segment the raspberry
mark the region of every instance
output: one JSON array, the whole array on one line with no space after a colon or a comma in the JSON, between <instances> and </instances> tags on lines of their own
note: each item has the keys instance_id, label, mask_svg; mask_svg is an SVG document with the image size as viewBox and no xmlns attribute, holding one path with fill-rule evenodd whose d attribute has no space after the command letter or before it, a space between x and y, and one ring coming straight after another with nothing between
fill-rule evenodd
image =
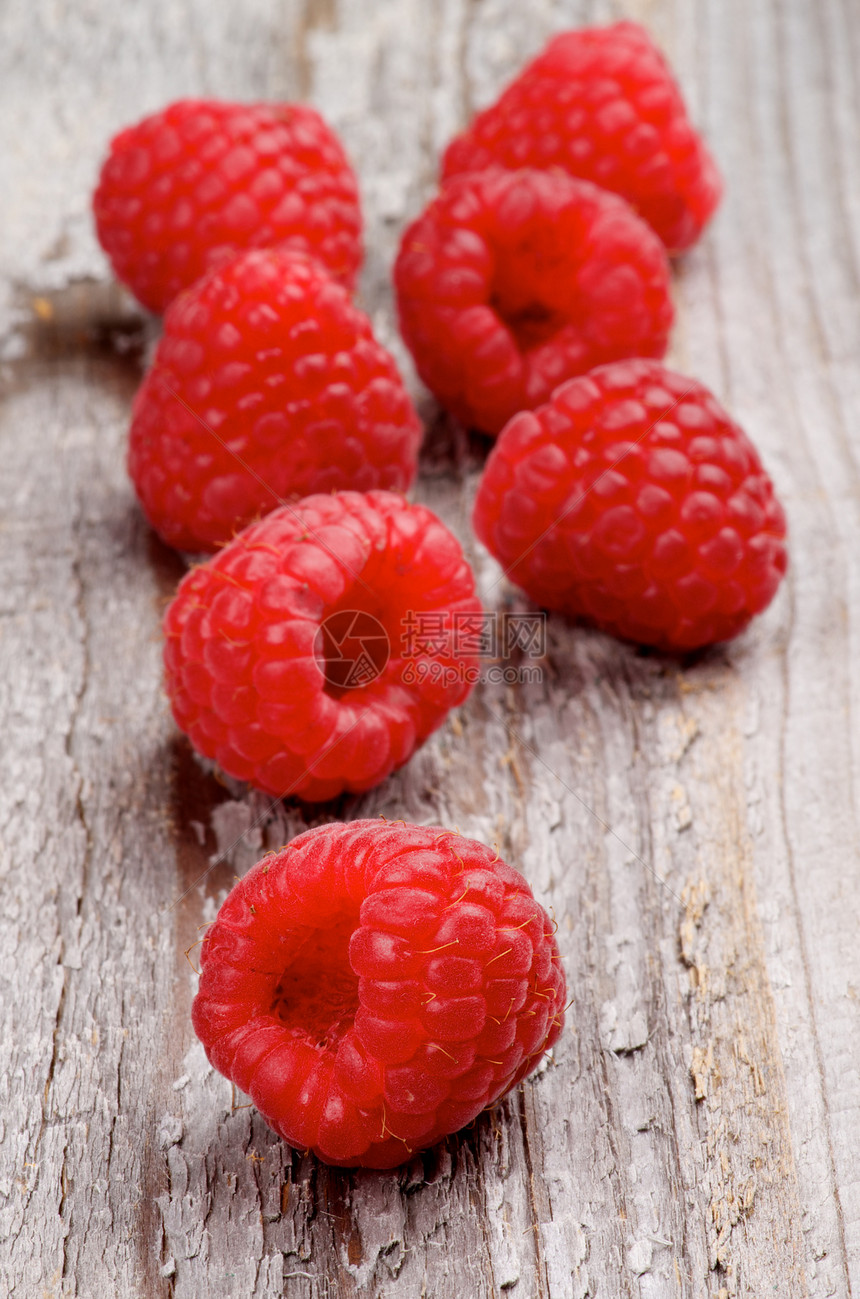
<instances>
[{"instance_id":1,"label":"raspberry","mask_svg":"<svg viewBox=\"0 0 860 1299\"><path fill-rule=\"evenodd\" d=\"M200 988L192 1007L193 1024L212 1065L248 1093L268 1124L294 1147L311 1149L328 1164L390 1168L463 1126L528 1075L562 1031L566 984L551 923L522 876L484 845L439 828L365 820L314 828L258 863L232 890L202 943Z\"/></svg>"},{"instance_id":2,"label":"raspberry","mask_svg":"<svg viewBox=\"0 0 860 1299\"><path fill-rule=\"evenodd\" d=\"M736 636L771 600L787 567L785 516L753 445L704 386L646 359L609 364L561 386L546 406L511 420L493 449L479 487L474 512L474 529L510 575L539 605L584 618L611 634L670 651L687 651Z\"/></svg>"},{"instance_id":3,"label":"raspberry","mask_svg":"<svg viewBox=\"0 0 860 1299\"><path fill-rule=\"evenodd\" d=\"M277 250L253 250L211 272L171 304L152 368L135 398L130 436L128 468L146 515L165 541L183 550L212 550L285 498L338 489L407 488L414 477L421 427L391 356L375 341L369 321L320 267L305 255Z\"/></svg>"},{"instance_id":4,"label":"raspberry","mask_svg":"<svg viewBox=\"0 0 860 1299\"><path fill-rule=\"evenodd\" d=\"M557 172L491 170L453 179L404 235L394 271L402 333L423 380L443 405L465 423L496 434L513 414L546 401L557 384L600 363L632 355L664 355L672 316L668 268L663 245L621 198Z\"/></svg>"},{"instance_id":5,"label":"raspberry","mask_svg":"<svg viewBox=\"0 0 860 1299\"><path fill-rule=\"evenodd\" d=\"M469 127L449 145L443 159L443 178L465 171L478 171L496 163L508 167L560 167L572 175L589 180L623 196L655 230L670 250L678 252L694 244L719 202L723 184L706 145L689 122L681 94L664 58L641 25L625 21L605 27L565 32L555 37L490 107L478 114Z\"/></svg>"},{"instance_id":6,"label":"raspberry","mask_svg":"<svg viewBox=\"0 0 860 1299\"><path fill-rule=\"evenodd\" d=\"M373 787L406 762L453 707L465 701L477 676L477 658L458 652L457 626L481 618L472 574L456 539L429 510L388 492L344 493L306 497L294 508L282 507L243 531L229 546L185 576L164 619L166 684L175 720L201 754L216 761L224 771L281 798L290 794L314 802ZM410 626L416 623L428 633L446 626L450 634L425 641L410 639Z\"/></svg>"},{"instance_id":7,"label":"raspberry","mask_svg":"<svg viewBox=\"0 0 860 1299\"><path fill-rule=\"evenodd\" d=\"M280 244L315 255L346 288L352 288L361 259L361 217L356 179L338 139L315 109L303 104L243 104L206 100L182 100L116 135L101 172L93 203L97 234L116 274L148 309L159 313L181 291L217 263L245 248Z\"/></svg>"}]
</instances>

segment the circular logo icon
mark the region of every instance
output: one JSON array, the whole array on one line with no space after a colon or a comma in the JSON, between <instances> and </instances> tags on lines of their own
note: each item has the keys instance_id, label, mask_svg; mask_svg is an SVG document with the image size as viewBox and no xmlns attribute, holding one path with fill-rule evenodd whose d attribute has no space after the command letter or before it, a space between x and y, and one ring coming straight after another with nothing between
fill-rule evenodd
<instances>
[{"instance_id":1,"label":"circular logo icon","mask_svg":"<svg viewBox=\"0 0 860 1299\"><path fill-rule=\"evenodd\" d=\"M369 685L382 674L390 657L390 639L384 626L376 617L362 610L342 610L328 616L321 624L316 636L314 648L315 656L327 682L338 690L344 691Z\"/></svg>"}]
</instances>

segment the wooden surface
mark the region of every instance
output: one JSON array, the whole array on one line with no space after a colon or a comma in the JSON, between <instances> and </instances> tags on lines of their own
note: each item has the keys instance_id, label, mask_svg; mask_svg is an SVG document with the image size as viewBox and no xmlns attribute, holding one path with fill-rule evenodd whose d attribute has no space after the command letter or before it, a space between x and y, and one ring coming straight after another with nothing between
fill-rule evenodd
<instances>
[{"instance_id":1,"label":"wooden surface","mask_svg":"<svg viewBox=\"0 0 860 1299\"><path fill-rule=\"evenodd\" d=\"M29 1299L151 1297L574 1299L847 1296L860 1290L860 850L860 450L860 279L860 9L850 0L639 0L616 4L558 0L154 0L147 5L6 0L0 11L0 440L0 691L4 713L0 785L0 1294ZM757 440L789 511L793 567L777 602L741 640L682 667L553 619L542 684L482 687L401 774L370 795L321 809L316 817L374 815L443 822L500 845L554 912L574 1003L563 1039L543 1071L464 1134L390 1175L335 1172L290 1152L208 1067L188 1021L195 976L183 956L231 883L260 853L304 828L301 811L217 783L175 733L160 687L160 614L183 568L143 525L123 472L129 404L154 330L113 286L88 224L88 197L107 138L121 125L181 94L313 99L341 132L362 178L369 248L361 295L383 338L396 346L387 276L400 229L431 191L439 147L555 28L624 14L644 20L668 52L727 177L726 203L705 242L675 269L678 316L671 361L710 384ZM490 604L517 601L470 538L468 513L485 446L453 430L422 397L430 432L417 498L438 510L468 544Z\"/></svg>"}]
</instances>

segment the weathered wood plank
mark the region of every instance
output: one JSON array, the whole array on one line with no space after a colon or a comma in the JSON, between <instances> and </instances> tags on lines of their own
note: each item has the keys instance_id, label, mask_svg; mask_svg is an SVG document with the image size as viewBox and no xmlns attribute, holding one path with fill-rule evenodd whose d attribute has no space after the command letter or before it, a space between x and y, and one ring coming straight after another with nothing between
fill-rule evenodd
<instances>
[{"instance_id":1,"label":"weathered wood plank","mask_svg":"<svg viewBox=\"0 0 860 1299\"><path fill-rule=\"evenodd\" d=\"M860 15L841 0L606 4L457 0L332 0L72 8L58 29L53 5L11 2L0 16L0 94L7 131L0 272L3 451L0 646L4 740L0 786L3 898L0 920L0 1273L11 1295L115 1296L487 1296L849 1296L860 1284L857 1034L860 762L857 749L860 486L852 429L858 413L860 182L856 133ZM680 667L553 619L542 682L484 686L400 775L375 792L307 815L378 815L442 821L500 845L554 910L574 1001L565 1035L543 1072L463 1134L391 1175L335 1172L289 1151L208 1066L187 1020L195 975L183 957L231 884L261 852L305 828L302 811L218 783L175 734L160 693L158 620L182 566L145 531L121 464L128 405L140 372L133 308L111 286L88 225L87 198L105 140L118 124L183 93L313 98L341 132L362 176L369 253L361 291L382 337L398 350L387 277L401 227L431 190L443 141L553 29L621 11L647 22L668 50L727 174L727 203L706 242L678 267L674 362L712 384L759 442L790 510L793 567L785 593L740 642ZM518 600L470 537L469 512L485 445L453 429L421 398L431 426L417 496L442 514L470 548L488 605Z\"/></svg>"}]
</instances>

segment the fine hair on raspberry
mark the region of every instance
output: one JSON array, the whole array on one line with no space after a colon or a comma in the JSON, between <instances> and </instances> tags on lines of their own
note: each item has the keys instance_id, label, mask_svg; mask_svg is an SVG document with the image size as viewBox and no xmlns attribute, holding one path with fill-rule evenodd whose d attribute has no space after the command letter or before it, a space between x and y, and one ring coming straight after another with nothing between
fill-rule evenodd
<instances>
[{"instance_id":1,"label":"fine hair on raspberry","mask_svg":"<svg viewBox=\"0 0 860 1299\"><path fill-rule=\"evenodd\" d=\"M478 674L477 655L459 636L469 623L480 626L481 606L470 567L456 538L430 510L387 491L309 496L293 507L282 507L244 530L233 542L184 577L164 619L166 686L175 720L201 754L215 761L223 771L272 795L319 801L372 788L401 766L473 688ZM442 633L431 641L415 640L410 629L423 623Z\"/></svg>"},{"instance_id":2,"label":"fine hair on raspberry","mask_svg":"<svg viewBox=\"0 0 860 1299\"><path fill-rule=\"evenodd\" d=\"M170 304L153 363L134 400L127 465L139 500L151 524L168 544L187 551L210 551L230 540L240 529L284 501L333 490L407 489L414 478L422 428L391 355L377 342L368 319L318 263L301 253L259 248L241 254L209 273Z\"/></svg>"},{"instance_id":3,"label":"fine hair on raspberry","mask_svg":"<svg viewBox=\"0 0 860 1299\"><path fill-rule=\"evenodd\" d=\"M520 873L499 859L498 852L453 831L382 820L329 824L302 834L280 852L264 858L234 887L202 942L200 986L192 1008L193 1025L213 1066L250 1097L269 1125L294 1147L313 1151L327 1163L383 1169L393 1167L466 1125L530 1074L561 1033L565 1002L565 980L552 923Z\"/></svg>"},{"instance_id":4,"label":"fine hair on raspberry","mask_svg":"<svg viewBox=\"0 0 860 1299\"><path fill-rule=\"evenodd\" d=\"M394 271L400 328L421 377L443 406L466 425L496 435L511 416L546 401L558 384L601 363L628 356L663 356L673 316L666 254L657 236L620 197L562 173L525 169L513 172L496 169L453 178L404 233Z\"/></svg>"},{"instance_id":5,"label":"fine hair on raspberry","mask_svg":"<svg viewBox=\"0 0 860 1299\"><path fill-rule=\"evenodd\" d=\"M736 636L772 599L787 568L785 515L753 443L703 384L669 370L656 361L638 359L601 367L558 388L547 405L512 419L495 444L479 486L474 509L474 529L514 582L542 607L579 617L614 635L671 652L686 652Z\"/></svg>"},{"instance_id":6,"label":"fine hair on raspberry","mask_svg":"<svg viewBox=\"0 0 860 1299\"><path fill-rule=\"evenodd\" d=\"M338 138L314 107L293 103L243 103L188 99L175 102L122 131L113 139L92 200L97 234L117 276L150 311L162 312L172 299L209 269L245 248L281 245L313 255L346 287L352 289L361 260L361 218L357 181Z\"/></svg>"},{"instance_id":7,"label":"fine hair on raspberry","mask_svg":"<svg viewBox=\"0 0 860 1299\"><path fill-rule=\"evenodd\" d=\"M623 21L603 27L591 27L559 33L514 79L496 101L481 112L445 150L442 168L443 179L493 166L558 168L623 196L652 227L672 253L686 250L698 239L717 206L723 189L719 171L703 139L691 124L679 87L666 61L645 28L635 22Z\"/></svg>"}]
</instances>

